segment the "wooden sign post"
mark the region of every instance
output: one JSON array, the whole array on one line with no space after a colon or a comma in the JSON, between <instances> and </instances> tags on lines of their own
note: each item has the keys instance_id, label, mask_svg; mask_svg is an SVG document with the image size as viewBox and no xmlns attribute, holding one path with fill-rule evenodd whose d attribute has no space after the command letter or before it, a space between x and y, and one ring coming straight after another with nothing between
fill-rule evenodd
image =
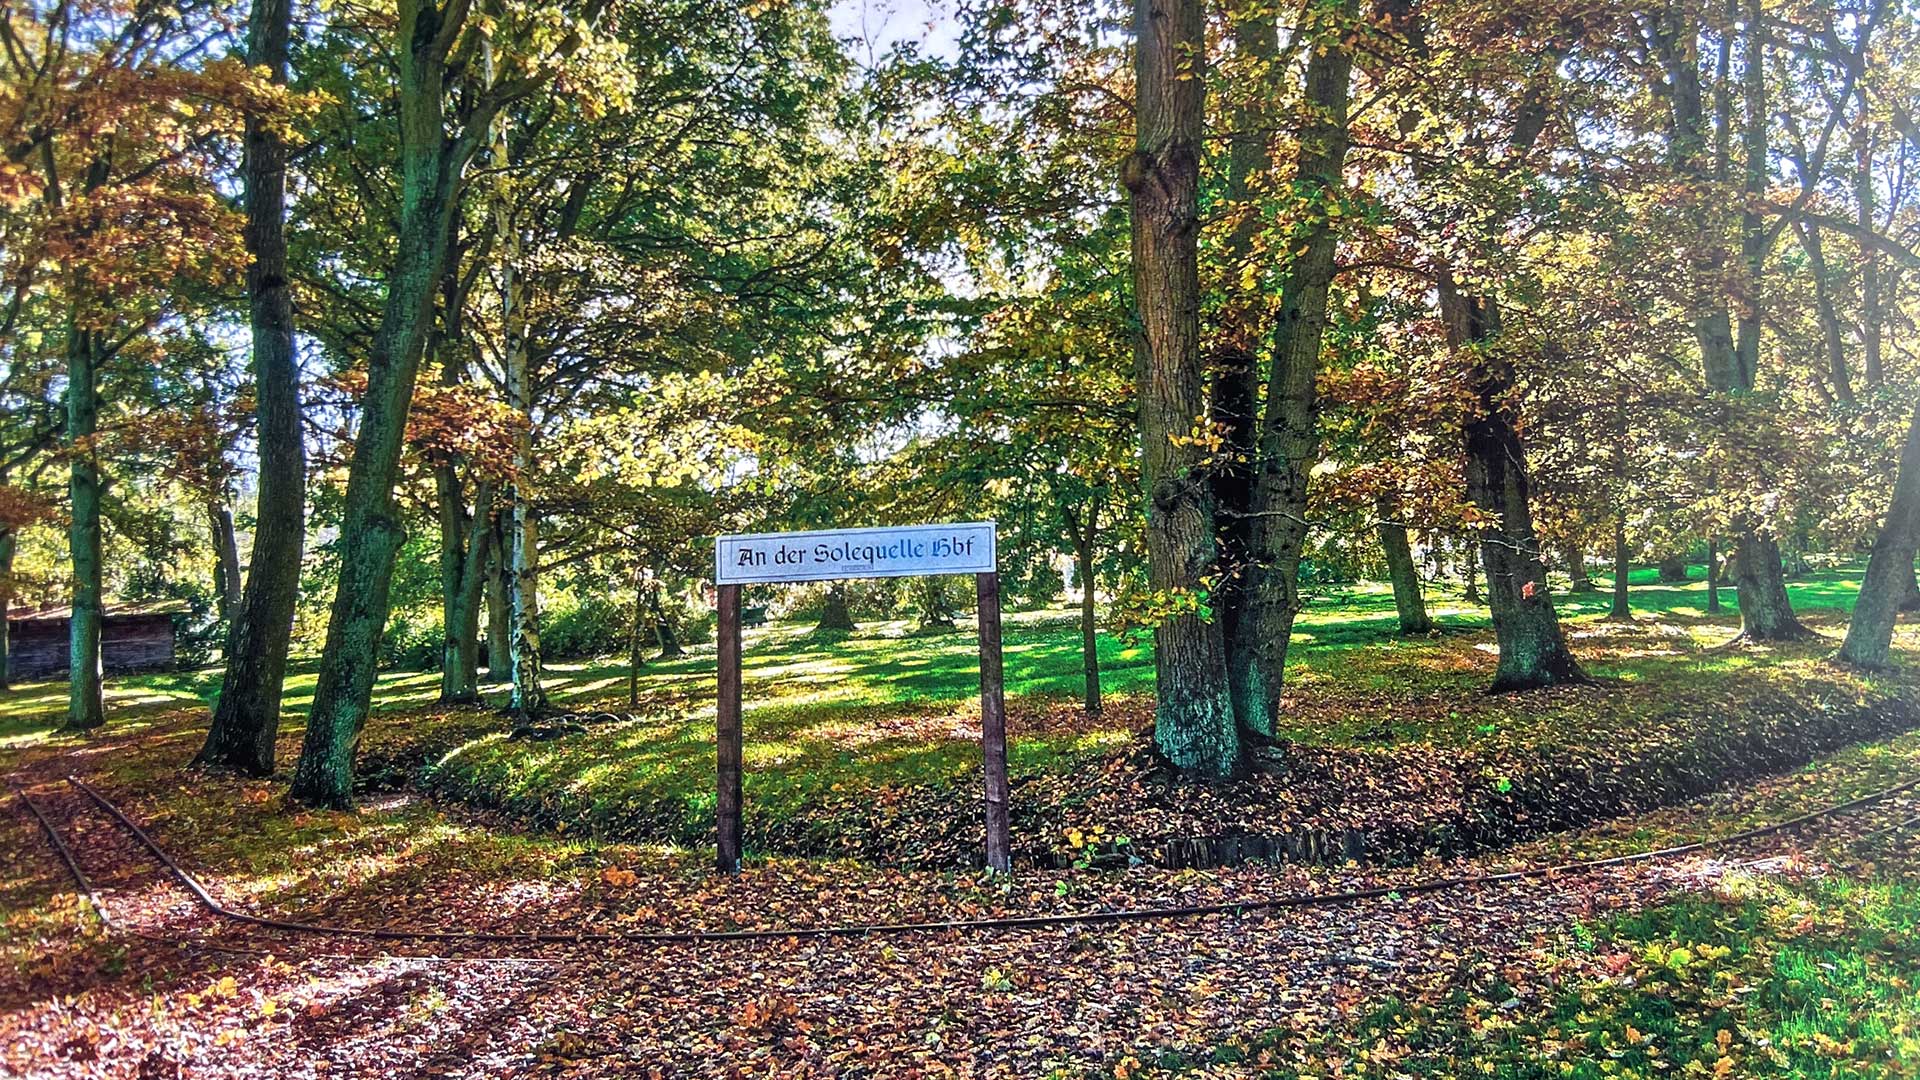
<instances>
[{"instance_id":1,"label":"wooden sign post","mask_svg":"<svg viewBox=\"0 0 1920 1080\"><path fill-rule=\"evenodd\" d=\"M743 584L972 573L977 593L987 867L1004 872L1010 868L1006 735L996 530L993 522L969 523L791 533L728 535L716 539L716 584L718 613L716 741L717 753L716 827L717 867L723 873L739 872L742 848L742 702L740 590Z\"/></svg>"}]
</instances>

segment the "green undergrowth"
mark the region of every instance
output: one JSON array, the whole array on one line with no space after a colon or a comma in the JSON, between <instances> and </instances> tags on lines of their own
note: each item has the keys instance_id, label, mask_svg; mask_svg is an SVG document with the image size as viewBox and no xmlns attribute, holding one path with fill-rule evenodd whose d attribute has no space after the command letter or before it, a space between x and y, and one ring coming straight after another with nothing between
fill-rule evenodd
<instances>
[{"instance_id":1,"label":"green undergrowth","mask_svg":"<svg viewBox=\"0 0 1920 1080\"><path fill-rule=\"evenodd\" d=\"M1222 1048L1216 1058L1270 1060L1275 1078L1410 1078L1474 1076L1514 1080L1687 1077L1897 1078L1920 1074L1920 884L1884 875L1862 880L1837 876L1799 882L1753 877L1735 882L1721 893L1703 894L1575 929L1563 952L1530 965L1465 964L1444 990L1424 1000L1389 1000L1348 1029L1314 1035L1282 1031L1257 1044Z\"/></svg>"}]
</instances>

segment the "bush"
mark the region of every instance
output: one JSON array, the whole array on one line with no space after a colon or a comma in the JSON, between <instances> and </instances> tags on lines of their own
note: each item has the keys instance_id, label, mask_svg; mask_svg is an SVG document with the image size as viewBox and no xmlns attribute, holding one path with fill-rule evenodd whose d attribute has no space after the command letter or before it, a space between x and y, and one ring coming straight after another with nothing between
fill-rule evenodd
<instances>
[{"instance_id":1,"label":"bush","mask_svg":"<svg viewBox=\"0 0 1920 1080\"><path fill-rule=\"evenodd\" d=\"M445 637L439 611L435 607L393 612L381 637L377 654L377 663L382 669L421 672L439 671L444 657Z\"/></svg>"},{"instance_id":2,"label":"bush","mask_svg":"<svg viewBox=\"0 0 1920 1080\"><path fill-rule=\"evenodd\" d=\"M626 650L631 616L629 607L602 595L582 600L564 597L557 599L553 608L543 613L540 637L542 650L546 657L556 659L577 659L622 653Z\"/></svg>"}]
</instances>

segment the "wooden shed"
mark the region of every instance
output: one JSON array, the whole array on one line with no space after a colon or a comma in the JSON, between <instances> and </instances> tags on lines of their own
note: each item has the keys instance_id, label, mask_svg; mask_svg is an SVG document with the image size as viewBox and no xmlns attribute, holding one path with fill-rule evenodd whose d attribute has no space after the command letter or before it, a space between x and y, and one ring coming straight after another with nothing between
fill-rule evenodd
<instances>
[{"instance_id":1,"label":"wooden shed","mask_svg":"<svg viewBox=\"0 0 1920 1080\"><path fill-rule=\"evenodd\" d=\"M167 602L136 605L109 605L102 626L102 667L107 674L123 674L171 669L175 660L176 616L186 611L182 604ZM66 677L69 660L70 608L63 606L9 613L9 677L17 682Z\"/></svg>"}]
</instances>

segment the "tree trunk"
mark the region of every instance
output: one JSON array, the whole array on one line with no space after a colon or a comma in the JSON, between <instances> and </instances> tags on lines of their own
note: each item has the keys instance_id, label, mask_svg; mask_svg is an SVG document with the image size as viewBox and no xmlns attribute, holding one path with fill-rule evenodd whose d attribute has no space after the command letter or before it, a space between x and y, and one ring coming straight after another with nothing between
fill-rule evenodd
<instances>
[{"instance_id":1,"label":"tree trunk","mask_svg":"<svg viewBox=\"0 0 1920 1080\"><path fill-rule=\"evenodd\" d=\"M1397 511L1391 501L1383 497L1376 502L1377 534L1385 559L1397 609L1399 630L1406 635L1430 633L1433 626L1425 605L1419 575L1412 555L1406 525L1397 519Z\"/></svg>"},{"instance_id":2,"label":"tree trunk","mask_svg":"<svg viewBox=\"0 0 1920 1080\"><path fill-rule=\"evenodd\" d=\"M1623 507L1615 512L1613 535L1613 573L1611 603L1608 619L1612 621L1631 621L1632 616L1629 597L1631 565L1626 526L1626 513Z\"/></svg>"},{"instance_id":3,"label":"tree trunk","mask_svg":"<svg viewBox=\"0 0 1920 1080\"><path fill-rule=\"evenodd\" d=\"M439 538L443 635L440 700L444 704L468 704L480 701L478 677L480 607L488 580L493 484L476 476L473 509L469 512L456 456L437 462L434 472ZM461 344L469 277L458 273L458 256L450 255L442 283L443 307L439 326L430 339L428 354L438 356L442 386L457 387L468 375Z\"/></svg>"},{"instance_id":4,"label":"tree trunk","mask_svg":"<svg viewBox=\"0 0 1920 1080\"><path fill-rule=\"evenodd\" d=\"M1283 285L1255 462L1253 559L1242 626L1251 629L1259 694L1248 698L1262 710L1237 718L1244 733L1269 737L1274 734L1292 628L1301 606L1297 572L1307 531L1308 485L1319 447L1316 387L1337 245L1329 209L1341 198L1343 162L1348 148L1347 114L1352 56L1339 44L1351 30L1354 0L1344 0L1332 8L1333 26L1320 28L1307 65L1304 84L1307 119L1299 131L1295 186L1304 214L1286 245L1296 253Z\"/></svg>"},{"instance_id":5,"label":"tree trunk","mask_svg":"<svg viewBox=\"0 0 1920 1080\"><path fill-rule=\"evenodd\" d=\"M474 512L467 514L457 474L449 463L436 470L442 551L441 557L444 642L440 700L443 704L478 702L479 620L483 592L487 583L491 529L489 525L493 499L492 484L482 480L476 487Z\"/></svg>"},{"instance_id":6,"label":"tree trunk","mask_svg":"<svg viewBox=\"0 0 1920 1080\"><path fill-rule=\"evenodd\" d=\"M1904 577L1904 596L1900 604L1900 610L1905 611L1920 610L1920 579L1917 579L1913 569L1909 564Z\"/></svg>"},{"instance_id":7,"label":"tree trunk","mask_svg":"<svg viewBox=\"0 0 1920 1080\"><path fill-rule=\"evenodd\" d=\"M642 631L646 617L648 589L640 569L636 567L634 574L634 597L628 637L628 688L627 701L630 709L638 706L639 674L645 663L642 645Z\"/></svg>"},{"instance_id":8,"label":"tree trunk","mask_svg":"<svg viewBox=\"0 0 1920 1080\"><path fill-rule=\"evenodd\" d=\"M94 443L98 418L96 332L82 327L78 311L74 311L67 328L68 369L66 446L70 457L70 544L73 578L69 642L69 708L66 728L86 730L105 723L101 663L101 636L103 616L101 499L102 485Z\"/></svg>"},{"instance_id":9,"label":"tree trunk","mask_svg":"<svg viewBox=\"0 0 1920 1080\"><path fill-rule=\"evenodd\" d=\"M1707 553L1707 604L1706 609L1708 614L1719 614L1722 610L1722 603L1719 595L1722 582L1722 570L1717 538L1709 538Z\"/></svg>"},{"instance_id":10,"label":"tree trunk","mask_svg":"<svg viewBox=\"0 0 1920 1080\"><path fill-rule=\"evenodd\" d=\"M290 795L300 803L344 808L351 801L353 762L375 681L379 639L388 616L392 570L403 532L393 494L413 390L433 312L433 294L445 270L457 200L456 187L472 147L468 140L450 141L446 129L446 54L460 27L442 24L438 7L402 4L394 38L399 46L398 74L400 185L397 245L381 319L372 341L356 439L350 460L339 542L340 571L319 666L314 698Z\"/></svg>"},{"instance_id":11,"label":"tree trunk","mask_svg":"<svg viewBox=\"0 0 1920 1080\"><path fill-rule=\"evenodd\" d=\"M1547 588L1545 565L1532 522L1524 449L1508 408L1513 386L1511 366L1482 346L1499 334L1499 315L1492 298L1463 296L1449 277L1442 277L1438 291L1449 342L1472 365L1471 377L1479 408L1466 425L1466 477L1468 498L1488 519L1479 536L1490 607L1499 650L1499 664L1490 692L1520 690L1586 679L1568 649Z\"/></svg>"},{"instance_id":12,"label":"tree trunk","mask_svg":"<svg viewBox=\"0 0 1920 1080\"><path fill-rule=\"evenodd\" d=\"M1081 637L1084 680L1083 689L1083 708L1087 715L1099 715L1103 710L1097 643L1097 613L1095 556L1098 524L1106 493L1104 489L1096 489L1083 507L1062 500L1060 507L1070 545L1074 550L1076 583L1081 591Z\"/></svg>"},{"instance_id":13,"label":"tree trunk","mask_svg":"<svg viewBox=\"0 0 1920 1080\"><path fill-rule=\"evenodd\" d=\"M1090 543L1075 545L1076 575L1081 591L1081 636L1083 667L1083 708L1087 715L1099 715L1103 710L1101 681L1097 643L1097 607L1094 551Z\"/></svg>"},{"instance_id":14,"label":"tree trunk","mask_svg":"<svg viewBox=\"0 0 1920 1080\"><path fill-rule=\"evenodd\" d=\"M1478 574L1481 558L1478 542L1469 542L1466 547L1466 556L1463 567L1465 578L1463 597L1465 602L1478 604L1484 602L1480 587Z\"/></svg>"},{"instance_id":15,"label":"tree trunk","mask_svg":"<svg viewBox=\"0 0 1920 1080\"><path fill-rule=\"evenodd\" d=\"M511 619L506 551L507 547L502 515L497 512L490 516L486 571L487 577L485 589L488 624L487 642L488 660L488 681L497 683L511 681Z\"/></svg>"},{"instance_id":16,"label":"tree trunk","mask_svg":"<svg viewBox=\"0 0 1920 1080\"><path fill-rule=\"evenodd\" d=\"M245 123L242 177L247 220L244 237L249 257L247 280L259 465L254 532L247 576L238 613L229 626L222 686L207 738L195 761L262 777L272 773L288 654L304 553L306 473L285 230L287 150L276 123L251 115ZM247 63L265 68L276 85L287 82L292 0L253 0L248 23Z\"/></svg>"},{"instance_id":17,"label":"tree trunk","mask_svg":"<svg viewBox=\"0 0 1920 1080\"><path fill-rule=\"evenodd\" d=\"M1742 625L1741 638L1750 641L1782 641L1801 640L1814 635L1796 619L1786 592L1782 557L1777 541L1759 531L1749 516L1742 527L1734 554L1734 567Z\"/></svg>"},{"instance_id":18,"label":"tree trunk","mask_svg":"<svg viewBox=\"0 0 1920 1080\"><path fill-rule=\"evenodd\" d=\"M1893 630L1899 609L1909 596L1917 547L1920 543L1920 409L1916 409L1900 454L1892 500L1870 554L1865 576L1838 659L1858 667L1877 668L1888 662ZM1740 599L1743 610L1748 600L1743 591Z\"/></svg>"},{"instance_id":19,"label":"tree trunk","mask_svg":"<svg viewBox=\"0 0 1920 1080\"><path fill-rule=\"evenodd\" d=\"M1764 32L1758 0L1742 0L1741 11L1744 27L1742 92L1747 116L1742 133L1744 157L1740 227L1741 274L1732 296L1717 295L1704 302L1694 325L1707 385L1720 395L1743 396L1753 392L1757 372L1761 311L1758 292L1769 240L1760 208L1766 182L1767 116L1764 71ZM1793 640L1810 633L1795 618L1787 596L1777 542L1764 534L1761 521L1745 513L1734 520L1735 561L1743 639L1755 641ZM1681 173L1702 184L1710 175L1703 165L1705 143L1698 71L1694 59L1699 27L1678 7L1671 9L1655 40L1668 74L1672 161ZM1722 258L1709 253L1696 268L1703 282L1722 281ZM1728 310L1729 302L1739 311L1737 340ZM1729 164L1722 153L1713 173L1723 175Z\"/></svg>"},{"instance_id":20,"label":"tree trunk","mask_svg":"<svg viewBox=\"0 0 1920 1080\"><path fill-rule=\"evenodd\" d=\"M0 524L0 692L11 688L9 611L14 592L13 570L17 546L17 534L14 528Z\"/></svg>"},{"instance_id":21,"label":"tree trunk","mask_svg":"<svg viewBox=\"0 0 1920 1080\"><path fill-rule=\"evenodd\" d=\"M522 715L542 713L550 707L542 682L542 661L539 633L537 518L533 503L532 483L537 467L532 452L535 424L534 405L535 387L527 338L528 283L520 272L521 233L505 183L511 164L504 113L493 131L492 163L501 182L494 194L493 209L500 264L500 314L508 404L520 421L515 434L509 522L509 540L512 682L509 710ZM483 45L483 59L490 84L496 76L490 42Z\"/></svg>"},{"instance_id":22,"label":"tree trunk","mask_svg":"<svg viewBox=\"0 0 1920 1080\"><path fill-rule=\"evenodd\" d=\"M1869 387L1877 389L1884 384L1882 332L1880 252L1877 246L1863 242L1860 246L1861 274L1861 302L1860 315L1864 378ZM1873 174L1873 151L1870 125L1855 121L1854 128L1856 159L1854 186L1858 225L1863 236L1873 235L1877 228ZM1864 79L1858 91L1863 115L1867 115L1868 91Z\"/></svg>"},{"instance_id":23,"label":"tree trunk","mask_svg":"<svg viewBox=\"0 0 1920 1080\"><path fill-rule=\"evenodd\" d=\"M1205 776L1229 776L1241 766L1241 743L1228 688L1225 644L1220 624L1209 617L1207 579L1218 570L1213 498L1201 476L1207 454L1191 437L1204 409L1199 348L1198 187L1204 109L1205 15L1202 0L1135 0L1136 150L1123 165L1122 178L1129 195L1136 332L1135 350L1146 503L1149 586L1167 607L1155 626L1157 687L1155 742L1175 768Z\"/></svg>"},{"instance_id":24,"label":"tree trunk","mask_svg":"<svg viewBox=\"0 0 1920 1080\"><path fill-rule=\"evenodd\" d=\"M1821 333L1825 372L1835 398L1844 404L1853 404L1855 400L1851 377L1847 364L1841 319L1833 299L1829 268L1825 259L1820 230L1817 225L1797 224L1796 231L1809 261L1809 268L1815 288L1815 306Z\"/></svg>"},{"instance_id":25,"label":"tree trunk","mask_svg":"<svg viewBox=\"0 0 1920 1080\"><path fill-rule=\"evenodd\" d=\"M821 617L814 632L851 632L857 629L850 612L845 582L836 581L829 584L825 593Z\"/></svg>"},{"instance_id":26,"label":"tree trunk","mask_svg":"<svg viewBox=\"0 0 1920 1080\"><path fill-rule=\"evenodd\" d=\"M519 714L536 714L547 710L550 704L542 683L543 665L539 636L537 537L537 519L527 501L522 481L516 480L510 543L511 586L510 590L512 685L509 709Z\"/></svg>"},{"instance_id":27,"label":"tree trunk","mask_svg":"<svg viewBox=\"0 0 1920 1080\"><path fill-rule=\"evenodd\" d=\"M1566 551L1570 581L1570 592L1590 592L1597 591L1597 586L1589 575L1586 562L1586 554L1579 540L1569 541Z\"/></svg>"},{"instance_id":28,"label":"tree trunk","mask_svg":"<svg viewBox=\"0 0 1920 1080\"><path fill-rule=\"evenodd\" d=\"M1209 415L1226 443L1210 473L1219 568L1212 605L1225 653L1229 695L1236 723L1243 734L1269 729L1270 699L1258 665L1258 636L1248 611L1261 584L1254 510L1260 416L1260 359L1256 351L1265 336L1259 323L1261 304L1267 299L1258 284L1266 254L1256 243L1265 222L1262 200L1254 185L1271 172L1271 101L1278 99L1278 31L1273 10L1253 5L1231 16L1235 50L1254 65L1255 88L1237 96L1231 108L1223 210L1232 223L1221 243L1222 304L1215 318L1214 340L1207 366L1214 373Z\"/></svg>"},{"instance_id":29,"label":"tree trunk","mask_svg":"<svg viewBox=\"0 0 1920 1080\"><path fill-rule=\"evenodd\" d=\"M223 498L209 499L207 509L210 533L214 555L214 584L217 618L222 628L229 628L240 608L242 592L242 581L233 513Z\"/></svg>"}]
</instances>

